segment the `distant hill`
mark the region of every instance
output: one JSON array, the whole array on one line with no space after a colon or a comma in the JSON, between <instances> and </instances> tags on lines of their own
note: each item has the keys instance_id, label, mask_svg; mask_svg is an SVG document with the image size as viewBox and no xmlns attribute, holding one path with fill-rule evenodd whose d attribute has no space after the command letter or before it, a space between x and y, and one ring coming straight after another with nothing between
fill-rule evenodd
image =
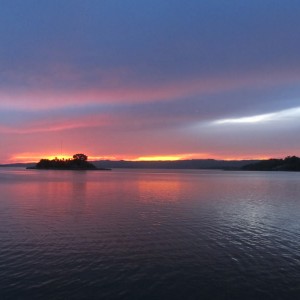
<instances>
[{"instance_id":1,"label":"distant hill","mask_svg":"<svg viewBox=\"0 0 300 300\"><path fill-rule=\"evenodd\" d=\"M98 168L118 168L141 169L213 169L234 170L257 171L300 171L300 158L293 156L289 156L284 159L255 160L232 160L228 161L223 160L205 159L180 160L176 161L127 161L123 160L117 161L105 160L93 161L92 164ZM34 167L37 163L16 163L14 164L0 164L0 167Z\"/></svg>"},{"instance_id":2,"label":"distant hill","mask_svg":"<svg viewBox=\"0 0 300 300\"><path fill-rule=\"evenodd\" d=\"M244 166L248 164L258 162L257 160L248 160L234 161L236 160L229 161L209 159L194 159L190 160L165 161L123 161L125 160L117 161L105 160L97 161L93 161L94 166L101 166L107 168L122 168L145 169L239 169Z\"/></svg>"},{"instance_id":3,"label":"distant hill","mask_svg":"<svg viewBox=\"0 0 300 300\"><path fill-rule=\"evenodd\" d=\"M284 159L276 159L262 160L258 162L249 164L242 167L242 170L253 171L300 171L300 158L299 158L295 156L289 156Z\"/></svg>"},{"instance_id":4,"label":"distant hill","mask_svg":"<svg viewBox=\"0 0 300 300\"><path fill-rule=\"evenodd\" d=\"M193 159L191 160L165 161L127 161L123 160L117 161L106 160L92 161L91 163L97 167L108 168L121 168L144 169L229 169L227 170L235 169L237 170L241 168L246 165L258 162L258 160L239 160L241 161L233 160L229 161L209 159ZM37 164L33 163L23 164L20 163L16 164L10 164L0 165L0 167L33 167Z\"/></svg>"}]
</instances>

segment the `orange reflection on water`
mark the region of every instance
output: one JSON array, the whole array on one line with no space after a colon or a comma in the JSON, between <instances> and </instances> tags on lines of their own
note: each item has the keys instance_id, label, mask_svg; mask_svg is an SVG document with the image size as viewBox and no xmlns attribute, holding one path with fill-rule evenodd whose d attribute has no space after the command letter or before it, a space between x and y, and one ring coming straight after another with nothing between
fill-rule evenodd
<instances>
[{"instance_id":1,"label":"orange reflection on water","mask_svg":"<svg viewBox=\"0 0 300 300\"><path fill-rule=\"evenodd\" d=\"M87 195L87 182L62 181L56 180L47 182L46 179L36 182L32 181L15 183L14 185L11 185L9 193L13 195L12 200L16 203L16 207L20 207L25 208L33 206L41 210L58 211L62 213L66 212L74 203L81 206L84 201L77 201L80 200L85 200ZM41 174L41 178L46 174ZM9 189L7 185L5 189Z\"/></svg>"},{"instance_id":2,"label":"orange reflection on water","mask_svg":"<svg viewBox=\"0 0 300 300\"><path fill-rule=\"evenodd\" d=\"M175 202L180 200L181 198L180 196L182 188L180 180L174 180L174 178L171 180L166 179L160 180L152 179L148 179L138 180L138 186L140 197L140 201L145 202L151 202L159 200L161 202Z\"/></svg>"}]
</instances>

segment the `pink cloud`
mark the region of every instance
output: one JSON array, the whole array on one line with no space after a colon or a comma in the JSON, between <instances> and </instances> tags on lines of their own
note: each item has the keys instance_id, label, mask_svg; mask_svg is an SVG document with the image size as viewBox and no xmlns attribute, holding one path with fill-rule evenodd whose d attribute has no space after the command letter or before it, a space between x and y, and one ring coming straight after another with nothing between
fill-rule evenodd
<instances>
[{"instance_id":1,"label":"pink cloud","mask_svg":"<svg viewBox=\"0 0 300 300\"><path fill-rule=\"evenodd\" d=\"M251 74L246 76L232 75L230 74L226 77L218 77L202 79L196 79L186 82L174 82L164 85L150 86L126 86L120 84L118 87L100 88L95 87L91 88L77 88L65 90L55 90L50 88L18 91L0 91L0 107L4 107L9 108L14 107L33 110L52 108L56 108L74 105L90 104L133 103L157 101L167 101L182 97L199 95L198 96L214 93L218 93L238 89L250 87L268 87L295 82L299 82L300 78L299 74L295 74L292 72L285 72L277 73L275 72L271 74L267 73Z\"/></svg>"}]
</instances>

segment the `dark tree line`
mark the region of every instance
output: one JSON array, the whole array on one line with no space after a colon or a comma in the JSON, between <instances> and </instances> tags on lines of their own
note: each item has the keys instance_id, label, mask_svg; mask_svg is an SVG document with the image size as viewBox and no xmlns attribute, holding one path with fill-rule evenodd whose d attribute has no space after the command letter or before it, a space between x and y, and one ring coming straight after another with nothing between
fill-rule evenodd
<instances>
[{"instance_id":1,"label":"dark tree line","mask_svg":"<svg viewBox=\"0 0 300 300\"><path fill-rule=\"evenodd\" d=\"M47 159L41 159L39 163L37 163L36 168L39 169L96 169L96 167L92 164L87 161L88 157L84 154L78 153L80 154L77 154L73 155L73 159L60 159L56 158L51 160Z\"/></svg>"},{"instance_id":2,"label":"dark tree line","mask_svg":"<svg viewBox=\"0 0 300 300\"><path fill-rule=\"evenodd\" d=\"M300 171L300 158L299 158L295 156L289 156L283 159L275 159L263 160L256 163L247 165L242 168L243 170L256 171Z\"/></svg>"}]
</instances>

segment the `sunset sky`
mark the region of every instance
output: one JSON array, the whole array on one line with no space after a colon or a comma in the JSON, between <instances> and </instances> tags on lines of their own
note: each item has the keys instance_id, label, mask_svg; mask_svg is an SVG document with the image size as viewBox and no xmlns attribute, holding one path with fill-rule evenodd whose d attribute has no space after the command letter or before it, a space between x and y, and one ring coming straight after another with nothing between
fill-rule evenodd
<instances>
[{"instance_id":1,"label":"sunset sky","mask_svg":"<svg viewBox=\"0 0 300 300\"><path fill-rule=\"evenodd\" d=\"M281 157L300 154L300 0L294 0L147 0L0 0L0 163L36 161L42 157L69 156L75 153L85 153L92 159L164 159L207 158L230 159Z\"/></svg>"}]
</instances>

